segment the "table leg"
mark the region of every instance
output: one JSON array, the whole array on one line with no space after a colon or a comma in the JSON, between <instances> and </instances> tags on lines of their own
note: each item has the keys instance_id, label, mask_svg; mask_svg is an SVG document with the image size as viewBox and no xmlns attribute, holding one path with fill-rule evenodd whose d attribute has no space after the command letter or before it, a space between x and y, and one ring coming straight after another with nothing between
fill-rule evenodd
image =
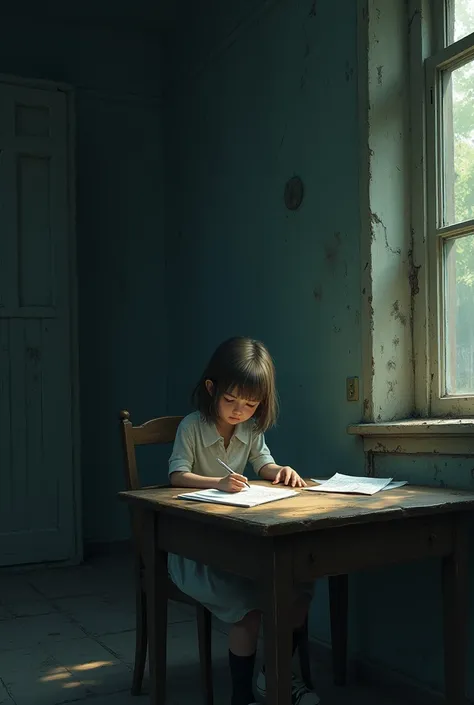
<instances>
[{"instance_id":1,"label":"table leg","mask_svg":"<svg viewBox=\"0 0 474 705\"><path fill-rule=\"evenodd\" d=\"M265 572L264 601L264 633L266 686L267 690L266 705L290 705L291 699L292 650L293 616L293 581L292 558L290 546L283 538L274 541Z\"/></svg>"},{"instance_id":2,"label":"table leg","mask_svg":"<svg viewBox=\"0 0 474 705\"><path fill-rule=\"evenodd\" d=\"M466 676L468 605L468 526L466 518L462 516L453 517L454 533L454 544L453 553L443 559L442 571L444 626L444 655L446 704L451 705L464 705L466 698L465 692Z\"/></svg>"},{"instance_id":3,"label":"table leg","mask_svg":"<svg viewBox=\"0 0 474 705\"><path fill-rule=\"evenodd\" d=\"M168 595L167 584L168 580L167 559L167 554L158 548L158 513L151 511L146 511L144 518L145 562L147 598L147 619L149 646L150 700L150 705L165 705L166 689L166 657L167 635L167 613Z\"/></svg>"},{"instance_id":4,"label":"table leg","mask_svg":"<svg viewBox=\"0 0 474 705\"><path fill-rule=\"evenodd\" d=\"M333 676L335 685L342 686L346 685L347 659L348 599L348 575L329 576L330 619L331 625Z\"/></svg>"}]
</instances>

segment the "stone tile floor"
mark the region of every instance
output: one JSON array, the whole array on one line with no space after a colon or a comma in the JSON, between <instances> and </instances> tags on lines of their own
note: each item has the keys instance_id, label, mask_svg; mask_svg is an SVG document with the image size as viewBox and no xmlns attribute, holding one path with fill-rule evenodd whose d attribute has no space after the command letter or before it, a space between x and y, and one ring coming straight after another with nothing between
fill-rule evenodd
<instances>
[{"instance_id":1,"label":"stone tile floor","mask_svg":"<svg viewBox=\"0 0 474 705\"><path fill-rule=\"evenodd\" d=\"M133 697L129 694L134 656L134 593L131 560L126 556L100 556L78 567L60 568L41 568L25 571L0 570L0 705L57 705L68 702L86 701L92 705L137 705L148 702L146 674L143 697ZM196 628L193 609L170 603L168 645L169 658L168 705L201 704ZM331 685L331 674L320 664L314 663L314 677L325 705L402 705L378 689L358 686L336 689ZM230 687L227 666L227 639L225 626L216 623L213 636L213 656L216 705L228 705L230 701Z\"/></svg>"}]
</instances>

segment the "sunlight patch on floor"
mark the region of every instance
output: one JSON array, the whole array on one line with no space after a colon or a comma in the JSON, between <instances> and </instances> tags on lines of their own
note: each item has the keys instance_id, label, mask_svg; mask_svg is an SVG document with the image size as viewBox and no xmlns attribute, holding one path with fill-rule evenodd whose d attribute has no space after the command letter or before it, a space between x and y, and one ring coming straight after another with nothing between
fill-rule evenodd
<instances>
[{"instance_id":1,"label":"sunlight patch on floor","mask_svg":"<svg viewBox=\"0 0 474 705\"><path fill-rule=\"evenodd\" d=\"M68 681L61 686L65 689L70 689L86 685L97 685L97 680L90 680L84 681L70 680L77 672L81 673L86 672L93 671L107 667L117 665L111 661L92 661L73 665L68 665L64 667L57 667L50 670L48 674L39 678L39 682L46 683L56 681Z\"/></svg>"}]
</instances>

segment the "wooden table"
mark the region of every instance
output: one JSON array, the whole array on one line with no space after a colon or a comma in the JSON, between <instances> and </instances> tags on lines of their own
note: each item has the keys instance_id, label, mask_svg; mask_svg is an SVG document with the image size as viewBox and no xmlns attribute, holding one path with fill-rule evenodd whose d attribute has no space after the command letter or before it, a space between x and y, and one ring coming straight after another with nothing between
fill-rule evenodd
<instances>
[{"instance_id":1,"label":"wooden table","mask_svg":"<svg viewBox=\"0 0 474 705\"><path fill-rule=\"evenodd\" d=\"M259 581L264 597L264 634L268 705L290 705L292 633L289 605L294 584L327 576L335 576L369 568L407 562L428 557L441 557L444 613L444 652L446 695L448 705L465 704L465 675L468 598L468 511L474 510L474 493L447 489L407 486L368 497L315 493L302 491L295 497L249 509L179 500L177 488L146 489L119 493L121 498L143 512L146 538L146 557L149 580L148 589L148 620L151 705L165 705L166 644L157 642L157 634L166 633L167 603L165 593L168 551ZM347 591L342 587L339 609L347 616Z\"/></svg>"}]
</instances>

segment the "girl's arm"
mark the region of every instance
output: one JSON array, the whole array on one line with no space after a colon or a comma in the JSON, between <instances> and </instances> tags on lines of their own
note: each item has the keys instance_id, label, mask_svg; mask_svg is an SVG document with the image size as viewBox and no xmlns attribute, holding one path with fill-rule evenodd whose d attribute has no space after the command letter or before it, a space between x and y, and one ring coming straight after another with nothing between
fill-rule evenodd
<instances>
[{"instance_id":1,"label":"girl's arm","mask_svg":"<svg viewBox=\"0 0 474 705\"><path fill-rule=\"evenodd\" d=\"M171 472L170 479L170 485L178 487L187 487L199 489L217 489L224 492L235 493L245 489L246 485L246 478L239 474L235 473L231 475L223 477L208 477L199 475L191 472L179 471Z\"/></svg>"},{"instance_id":2,"label":"girl's arm","mask_svg":"<svg viewBox=\"0 0 474 705\"><path fill-rule=\"evenodd\" d=\"M259 470L259 476L263 479L270 481L274 484L282 483L294 487L305 487L306 485L305 481L300 477L296 471L289 466L281 466L274 463L268 463Z\"/></svg>"},{"instance_id":3,"label":"girl's arm","mask_svg":"<svg viewBox=\"0 0 474 705\"><path fill-rule=\"evenodd\" d=\"M268 463L261 468L258 473L260 478L266 480L270 481L274 481L278 473L283 467L274 463Z\"/></svg>"},{"instance_id":4,"label":"girl's arm","mask_svg":"<svg viewBox=\"0 0 474 705\"><path fill-rule=\"evenodd\" d=\"M190 472L176 471L170 474L170 485L178 487L187 487L199 489L218 489L219 481L223 478L213 477L206 477Z\"/></svg>"},{"instance_id":5,"label":"girl's arm","mask_svg":"<svg viewBox=\"0 0 474 705\"><path fill-rule=\"evenodd\" d=\"M266 444L263 433L253 434L249 459L257 475L261 478L276 484L281 483L293 487L303 487L307 485L302 478L290 466L283 466L276 464Z\"/></svg>"}]
</instances>

